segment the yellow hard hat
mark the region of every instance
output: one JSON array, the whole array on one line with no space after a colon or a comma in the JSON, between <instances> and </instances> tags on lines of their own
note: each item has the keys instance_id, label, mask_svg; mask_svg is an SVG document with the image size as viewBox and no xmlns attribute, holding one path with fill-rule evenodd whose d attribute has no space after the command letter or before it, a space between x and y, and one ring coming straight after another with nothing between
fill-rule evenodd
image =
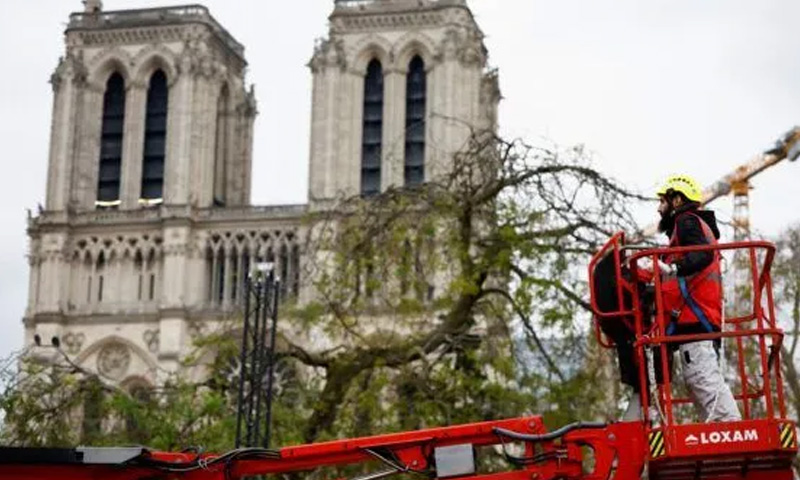
<instances>
[{"instance_id":1,"label":"yellow hard hat","mask_svg":"<svg viewBox=\"0 0 800 480\"><path fill-rule=\"evenodd\" d=\"M699 183L693 178L687 175L671 175L657 191L657 196L662 196L666 194L670 191L679 192L683 194L689 201L696 202L702 202L702 189Z\"/></svg>"}]
</instances>

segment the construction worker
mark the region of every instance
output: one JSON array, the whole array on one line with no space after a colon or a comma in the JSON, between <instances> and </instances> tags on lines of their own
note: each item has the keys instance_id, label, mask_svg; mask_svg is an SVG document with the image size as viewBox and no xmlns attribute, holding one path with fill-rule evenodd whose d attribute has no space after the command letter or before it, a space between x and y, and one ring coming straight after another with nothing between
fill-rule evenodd
<instances>
[{"instance_id":1,"label":"construction worker","mask_svg":"<svg viewBox=\"0 0 800 480\"><path fill-rule=\"evenodd\" d=\"M719 252L708 250L671 255L659 262L662 279L661 292L665 318L667 335L678 335L720 332L722 322L722 290ZM702 190L699 184L689 175L676 175L668 178L658 191L660 220L658 229L669 237L669 247L682 247L698 245L715 245L720 235L713 210L700 210ZM701 416L701 421L730 421L741 420L741 415L730 388L725 382L719 365L718 342L709 340L680 343L677 347L684 381Z\"/></svg>"}]
</instances>

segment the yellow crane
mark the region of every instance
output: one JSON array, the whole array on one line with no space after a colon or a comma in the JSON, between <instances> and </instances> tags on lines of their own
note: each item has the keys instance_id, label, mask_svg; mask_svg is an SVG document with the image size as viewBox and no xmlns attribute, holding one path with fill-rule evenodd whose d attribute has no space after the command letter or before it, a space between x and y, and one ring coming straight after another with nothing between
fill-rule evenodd
<instances>
[{"instance_id":1,"label":"yellow crane","mask_svg":"<svg viewBox=\"0 0 800 480\"><path fill-rule=\"evenodd\" d=\"M780 163L785 160L794 161L800 156L800 127L794 127L778 139L773 147L756 155L748 161L706 188L703 192L703 206L719 198L733 193L734 208L732 222L734 229L734 241L750 240L749 196L750 186L750 180L763 171ZM737 250L734 255L732 268L734 281L732 286L734 313L749 311L751 302L750 294L744 286L748 285L750 272L748 268L749 262L746 250ZM653 224L643 230L643 238L648 238L657 233L657 224Z\"/></svg>"},{"instance_id":2,"label":"yellow crane","mask_svg":"<svg viewBox=\"0 0 800 480\"><path fill-rule=\"evenodd\" d=\"M734 236L735 241L748 239L750 235L749 210L749 200L750 180L763 171L785 160L794 161L800 154L800 127L795 127L777 140L774 147L756 156L706 189L704 193L703 203L706 204L722 196L733 193L734 199L734 212L733 216Z\"/></svg>"},{"instance_id":3,"label":"yellow crane","mask_svg":"<svg viewBox=\"0 0 800 480\"><path fill-rule=\"evenodd\" d=\"M749 200L750 180L763 171L785 160L794 161L800 156L800 127L795 127L778 139L772 148L756 155L750 160L708 187L703 192L703 206L721 197L734 193L734 207L733 224L735 229L734 240L744 240L748 238L750 233L749 214ZM657 233L657 224L653 224L643 230L644 239L650 237Z\"/></svg>"}]
</instances>

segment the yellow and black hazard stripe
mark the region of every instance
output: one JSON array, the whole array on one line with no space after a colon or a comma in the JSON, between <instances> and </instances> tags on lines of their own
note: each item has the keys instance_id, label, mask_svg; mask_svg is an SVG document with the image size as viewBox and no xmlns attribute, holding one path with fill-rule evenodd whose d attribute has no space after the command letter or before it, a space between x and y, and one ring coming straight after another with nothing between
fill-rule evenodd
<instances>
[{"instance_id":1,"label":"yellow and black hazard stripe","mask_svg":"<svg viewBox=\"0 0 800 480\"><path fill-rule=\"evenodd\" d=\"M791 423L787 423L780 426L780 443L782 448L786 449L790 449L797 448L797 435L795 425Z\"/></svg>"},{"instance_id":2,"label":"yellow and black hazard stripe","mask_svg":"<svg viewBox=\"0 0 800 480\"><path fill-rule=\"evenodd\" d=\"M663 430L658 430L650 432L649 437L650 456L654 459L663 456L665 453L665 443L663 434Z\"/></svg>"}]
</instances>

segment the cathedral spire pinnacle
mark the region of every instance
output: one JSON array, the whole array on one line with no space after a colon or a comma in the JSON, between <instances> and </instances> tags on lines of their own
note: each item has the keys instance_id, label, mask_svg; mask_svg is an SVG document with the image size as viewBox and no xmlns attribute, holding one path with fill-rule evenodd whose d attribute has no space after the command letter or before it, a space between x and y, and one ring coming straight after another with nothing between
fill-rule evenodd
<instances>
[{"instance_id":1,"label":"cathedral spire pinnacle","mask_svg":"<svg viewBox=\"0 0 800 480\"><path fill-rule=\"evenodd\" d=\"M86 13L98 13L102 11L102 0L81 0L84 5Z\"/></svg>"}]
</instances>

